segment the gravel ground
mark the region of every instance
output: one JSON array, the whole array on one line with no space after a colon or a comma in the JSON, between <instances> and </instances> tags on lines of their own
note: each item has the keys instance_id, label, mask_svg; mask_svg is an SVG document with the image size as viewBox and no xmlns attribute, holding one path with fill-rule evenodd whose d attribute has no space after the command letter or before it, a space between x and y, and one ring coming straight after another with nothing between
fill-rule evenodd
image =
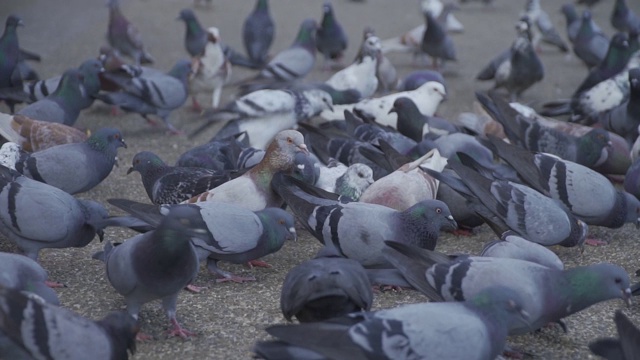
<instances>
[{"instance_id":1,"label":"gravel ground","mask_svg":"<svg viewBox=\"0 0 640 360\"><path fill-rule=\"evenodd\" d=\"M257 340L266 338L265 326L284 321L279 309L280 286L287 271L295 265L313 256L320 245L301 228L299 241L286 244L281 251L264 259L274 266L269 269L251 269L223 264L226 269L256 276L257 282L242 284L215 284L213 278L203 268L195 284L206 287L201 294L182 293L179 299L178 316L183 325L199 335L189 340L165 339L163 335L168 323L158 305L146 305L141 313L143 331L155 335L157 340L140 344L135 359L233 359L250 358L252 344ZM20 15L27 26L18 29L22 47L41 54L44 60L36 66L42 77L52 76L97 55L98 47L104 43L108 14L104 0L5 0L0 2L1 19L12 13ZM464 33L453 37L460 61L448 64L444 72L448 87L448 100L441 105L440 115L454 118L458 113L471 110L474 90L491 87L474 80L476 73L491 57L511 44L515 34L514 25L525 1L497 0L492 8L476 3L464 6L456 15L466 27ZM190 141L184 136L166 136L163 128L152 128L140 117L133 114L111 117L105 104L95 104L81 115L77 125L94 130L104 126L115 126L121 129L129 148L119 150L120 165L100 186L80 196L104 202L109 198L121 197L142 201L148 201L138 175L125 176L132 157L139 151L152 150L170 163L190 147L204 142L214 134L214 128ZM82 249L45 250L41 252L41 263L50 273L50 279L66 283L67 287L57 291L63 305L89 318L98 319L110 311L124 308L123 300L106 281L102 264L89 256L102 248L97 241ZM569 331L566 335L557 327L510 339L511 343L541 359L579 359L592 358L586 345L594 338L614 334L613 311L624 304L617 300L598 305L566 319ZM174 20L182 8L195 6L190 0L123 0L122 11L140 29L148 49L157 58L157 68L166 69L186 54L183 45L184 25ZM423 22L415 1L368 0L362 3L334 0L336 15L350 35L350 47L345 59L352 59L359 44L362 29L369 24L383 40L402 33ZM602 247L587 247L582 255L577 249L554 248L568 268L607 261L622 265L632 277L638 266L637 231L631 225L615 230L591 228L595 235L610 241L609 245ZM535 105L550 99L568 97L587 72L585 67L575 58L543 45L541 56L546 72L545 80L524 94L523 101ZM213 0L209 5L196 6L195 10L203 25L220 27L223 41L241 51L241 23L254 5L254 0ZM322 1L305 0L272 0L272 12L277 24L273 53L290 45L302 20L307 17L320 18ZM487 227L481 227L473 237L457 237L442 233L437 249L446 252L476 252L495 235ZM382 308L421 301L425 298L413 291L378 293L373 307ZM172 122L187 133L198 125L197 115L185 107L173 113ZM594 18L607 33L613 34L608 19L614 1L606 1L593 9ZM395 54L390 57L402 76L414 70L411 57L405 54ZM564 36L564 22L559 12L560 2L541 1ZM117 229L109 229L105 238L116 241L127 239L132 233ZM639 307L635 305L626 311L636 323L640 323ZM330 76L318 68L307 79L324 80ZM243 78L251 74L243 69L234 69L234 80ZM225 89L223 103L231 99L234 89ZM11 251L16 250L4 241L0 250ZM638 2L629 1L637 12Z\"/></svg>"}]
</instances>

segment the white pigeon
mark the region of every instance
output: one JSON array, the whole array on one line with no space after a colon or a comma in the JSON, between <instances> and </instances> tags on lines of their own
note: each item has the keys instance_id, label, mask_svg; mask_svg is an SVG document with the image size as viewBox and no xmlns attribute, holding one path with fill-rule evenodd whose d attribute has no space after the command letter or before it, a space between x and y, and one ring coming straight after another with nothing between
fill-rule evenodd
<instances>
[{"instance_id":1,"label":"white pigeon","mask_svg":"<svg viewBox=\"0 0 640 360\"><path fill-rule=\"evenodd\" d=\"M0 165L7 167L11 169L16 170L15 165L20 157L20 147L18 144L11 142L5 142L0 149Z\"/></svg>"},{"instance_id":2,"label":"white pigeon","mask_svg":"<svg viewBox=\"0 0 640 360\"><path fill-rule=\"evenodd\" d=\"M207 93L212 92L212 108L218 107L223 86L228 82L231 76L231 64L226 58L220 40L220 36L218 28L214 27L207 28L207 43L203 55L192 60L192 73L189 79L189 91L192 96L194 108L200 108L196 96L200 93Z\"/></svg>"},{"instance_id":3,"label":"white pigeon","mask_svg":"<svg viewBox=\"0 0 640 360\"><path fill-rule=\"evenodd\" d=\"M333 158L326 167L318 163L314 164L319 167L319 175L316 181L315 186L330 192L351 197L353 200L358 201L362 193L374 182L373 175L373 170L368 166L361 163L357 163L347 166Z\"/></svg>"},{"instance_id":4,"label":"white pigeon","mask_svg":"<svg viewBox=\"0 0 640 360\"><path fill-rule=\"evenodd\" d=\"M378 86L378 79L376 76L377 60L381 50L380 39L375 36L370 36L364 40L361 49L361 56L358 57L355 62L331 76L325 83L329 85L336 90L345 90L354 89L359 91L362 98L367 98L372 96L375 92Z\"/></svg>"},{"instance_id":5,"label":"white pigeon","mask_svg":"<svg viewBox=\"0 0 640 360\"><path fill-rule=\"evenodd\" d=\"M434 81L429 81L414 90L394 93L380 97L363 100L355 104L339 105L335 105L332 110L325 110L318 115L326 120L337 120L344 119L344 111L359 112L368 117L374 119L377 123L397 128L397 115L395 112L389 113L396 99L400 97L408 97L414 102L422 114L428 116L433 116L436 112L439 105L446 96L446 90L442 83Z\"/></svg>"}]
</instances>

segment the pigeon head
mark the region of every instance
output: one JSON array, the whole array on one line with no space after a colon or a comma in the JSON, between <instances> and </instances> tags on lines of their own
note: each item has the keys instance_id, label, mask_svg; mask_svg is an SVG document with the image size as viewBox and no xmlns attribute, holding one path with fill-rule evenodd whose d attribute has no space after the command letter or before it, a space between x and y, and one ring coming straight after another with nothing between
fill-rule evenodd
<instances>
[{"instance_id":1,"label":"pigeon head","mask_svg":"<svg viewBox=\"0 0 640 360\"><path fill-rule=\"evenodd\" d=\"M302 134L295 130L285 130L278 133L272 141L266 151L264 158L256 167L267 168L271 172L282 171L291 172L296 153L303 152L308 154L308 150Z\"/></svg>"},{"instance_id":2,"label":"pigeon head","mask_svg":"<svg viewBox=\"0 0 640 360\"><path fill-rule=\"evenodd\" d=\"M137 320L126 312L122 311L108 313L104 318L96 323L103 328L109 335L114 344L113 348L115 351L114 357L121 358L128 358L127 351L134 355L136 350L136 336L139 330L139 326Z\"/></svg>"},{"instance_id":3,"label":"pigeon head","mask_svg":"<svg viewBox=\"0 0 640 360\"><path fill-rule=\"evenodd\" d=\"M315 53L316 33L318 26L315 20L311 19L306 19L301 23L299 31L295 40L293 46L300 46L305 48Z\"/></svg>"},{"instance_id":4,"label":"pigeon head","mask_svg":"<svg viewBox=\"0 0 640 360\"><path fill-rule=\"evenodd\" d=\"M258 0L256 4L255 10L258 11L268 11L268 0Z\"/></svg>"},{"instance_id":5,"label":"pigeon head","mask_svg":"<svg viewBox=\"0 0 640 360\"><path fill-rule=\"evenodd\" d=\"M303 152L297 152L294 157L294 166L292 176L307 183L312 185L316 182L318 174L316 172L316 168L314 159L307 153Z\"/></svg>"},{"instance_id":6,"label":"pigeon head","mask_svg":"<svg viewBox=\"0 0 640 360\"><path fill-rule=\"evenodd\" d=\"M69 69L63 73L62 77L58 86L53 94L59 97L66 99L77 99L82 97L82 92L81 87L84 77L81 72L77 69Z\"/></svg>"},{"instance_id":7,"label":"pigeon head","mask_svg":"<svg viewBox=\"0 0 640 360\"><path fill-rule=\"evenodd\" d=\"M117 148L122 147L127 148L126 144L122 138L122 135L120 131L114 128L101 128L89 137L85 142L92 148L96 150L105 152L109 150L114 153L117 149Z\"/></svg>"},{"instance_id":8,"label":"pigeon head","mask_svg":"<svg viewBox=\"0 0 640 360\"><path fill-rule=\"evenodd\" d=\"M175 20L181 20L185 22L189 27L189 22L195 20L197 21L196 17L194 13L191 9L182 9L179 14L178 18Z\"/></svg>"},{"instance_id":9,"label":"pigeon head","mask_svg":"<svg viewBox=\"0 0 640 360\"><path fill-rule=\"evenodd\" d=\"M394 113L400 114L402 113L407 114L407 117L401 117L409 119L414 116L419 114L419 110L415 103L410 98L406 97L398 97L394 102L392 107L389 111L389 114Z\"/></svg>"},{"instance_id":10,"label":"pigeon head","mask_svg":"<svg viewBox=\"0 0 640 360\"><path fill-rule=\"evenodd\" d=\"M612 299L618 298L622 299L629 305L631 301L631 293L629 276L625 270L619 266L608 263L601 263L588 266L579 267L567 270L569 284L563 290L568 292L573 298L571 309L571 314L583 309L592 304Z\"/></svg>"},{"instance_id":11,"label":"pigeon head","mask_svg":"<svg viewBox=\"0 0 640 360\"><path fill-rule=\"evenodd\" d=\"M578 16L574 5L567 3L569 4L564 4L561 8L561 10L564 15L566 19L568 24L578 19Z\"/></svg>"},{"instance_id":12,"label":"pigeon head","mask_svg":"<svg viewBox=\"0 0 640 360\"><path fill-rule=\"evenodd\" d=\"M439 100L441 101L446 99L446 91L444 86L441 82L435 81L428 81L421 85L417 90L426 92L429 98L435 101Z\"/></svg>"},{"instance_id":13,"label":"pigeon head","mask_svg":"<svg viewBox=\"0 0 640 360\"><path fill-rule=\"evenodd\" d=\"M132 161L132 166L128 169L127 174L137 171L141 173L144 177L149 172L167 167L163 160L159 158L156 154L148 151L142 151L135 155Z\"/></svg>"},{"instance_id":14,"label":"pigeon head","mask_svg":"<svg viewBox=\"0 0 640 360\"><path fill-rule=\"evenodd\" d=\"M586 22L590 22L592 17L591 12L588 10L584 10L582 16L583 25Z\"/></svg>"},{"instance_id":15,"label":"pigeon head","mask_svg":"<svg viewBox=\"0 0 640 360\"><path fill-rule=\"evenodd\" d=\"M432 237L437 236L440 230L453 230L457 228L457 224L452 215L447 205L442 201L430 199L431 200L424 200L401 212L400 217L404 226L406 231L419 240L418 246L428 249L435 249L435 244Z\"/></svg>"},{"instance_id":16,"label":"pigeon head","mask_svg":"<svg viewBox=\"0 0 640 360\"><path fill-rule=\"evenodd\" d=\"M336 180L336 193L347 196L356 201L357 201L365 190L374 182L373 175L373 170L367 165L359 163L356 163L349 166L343 175Z\"/></svg>"},{"instance_id":17,"label":"pigeon head","mask_svg":"<svg viewBox=\"0 0 640 360\"><path fill-rule=\"evenodd\" d=\"M220 39L220 36L219 29L215 27L211 27L207 29L208 41L214 44L218 43Z\"/></svg>"},{"instance_id":18,"label":"pigeon head","mask_svg":"<svg viewBox=\"0 0 640 360\"><path fill-rule=\"evenodd\" d=\"M97 59L89 59L82 63L78 69L83 77L83 85L87 94L85 95L94 95L98 93L100 89L100 81L99 74L104 71L104 69L101 61Z\"/></svg>"},{"instance_id":19,"label":"pigeon head","mask_svg":"<svg viewBox=\"0 0 640 360\"><path fill-rule=\"evenodd\" d=\"M524 310L523 306L524 302L520 294L511 288L504 286L492 286L482 290L468 301L484 314L499 321L503 321L510 326L523 322L528 324L529 314Z\"/></svg>"},{"instance_id":20,"label":"pigeon head","mask_svg":"<svg viewBox=\"0 0 640 360\"><path fill-rule=\"evenodd\" d=\"M381 40L377 36L371 35L365 38L361 47L361 53L362 57L369 56L377 59L379 54L381 53Z\"/></svg>"},{"instance_id":21,"label":"pigeon head","mask_svg":"<svg viewBox=\"0 0 640 360\"><path fill-rule=\"evenodd\" d=\"M578 144L578 157L577 162L588 167L598 166L604 163L608 158L609 154L609 150L612 145L608 131L598 128L590 131L579 139Z\"/></svg>"},{"instance_id":22,"label":"pigeon head","mask_svg":"<svg viewBox=\"0 0 640 360\"><path fill-rule=\"evenodd\" d=\"M283 245L285 240L297 240L297 236L295 228L295 220L292 214L280 208L270 207L260 211L256 212L266 230L265 230L269 235L268 244L270 253L279 250Z\"/></svg>"},{"instance_id":23,"label":"pigeon head","mask_svg":"<svg viewBox=\"0 0 640 360\"><path fill-rule=\"evenodd\" d=\"M312 117L316 115L325 110L329 110L333 111L333 100L331 96L328 92L318 89L312 89L304 91L304 95L308 101L310 109L306 113L307 117Z\"/></svg>"},{"instance_id":24,"label":"pigeon head","mask_svg":"<svg viewBox=\"0 0 640 360\"><path fill-rule=\"evenodd\" d=\"M5 31L6 31L10 29L16 30L17 26L23 26L24 24L22 20L18 16L14 15L8 15L10 16L6 19L5 26Z\"/></svg>"},{"instance_id":25,"label":"pigeon head","mask_svg":"<svg viewBox=\"0 0 640 360\"><path fill-rule=\"evenodd\" d=\"M178 79L186 86L188 78L192 71L192 64L190 60L182 59L177 62L169 72L168 74L173 77Z\"/></svg>"}]
</instances>

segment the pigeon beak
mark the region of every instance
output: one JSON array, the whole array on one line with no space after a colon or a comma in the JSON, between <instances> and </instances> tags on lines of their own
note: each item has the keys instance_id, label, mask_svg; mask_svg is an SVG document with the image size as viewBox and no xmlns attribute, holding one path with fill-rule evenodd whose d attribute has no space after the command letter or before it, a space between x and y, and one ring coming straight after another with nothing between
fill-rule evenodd
<instances>
[{"instance_id":1,"label":"pigeon beak","mask_svg":"<svg viewBox=\"0 0 640 360\"><path fill-rule=\"evenodd\" d=\"M20 26L24 26L24 22L20 19L19 21L18 19L17 25Z\"/></svg>"},{"instance_id":2,"label":"pigeon beak","mask_svg":"<svg viewBox=\"0 0 640 360\"><path fill-rule=\"evenodd\" d=\"M302 143L304 144L299 144L298 147L300 150L306 154L308 154L309 153L308 148L306 145L307 144Z\"/></svg>"},{"instance_id":3,"label":"pigeon beak","mask_svg":"<svg viewBox=\"0 0 640 360\"><path fill-rule=\"evenodd\" d=\"M297 235L296 231L294 227L292 227L288 229L289 231L293 236L292 240L295 242L297 242Z\"/></svg>"},{"instance_id":4,"label":"pigeon beak","mask_svg":"<svg viewBox=\"0 0 640 360\"><path fill-rule=\"evenodd\" d=\"M130 167L127 171L127 175L128 175L136 170L132 167Z\"/></svg>"},{"instance_id":5,"label":"pigeon beak","mask_svg":"<svg viewBox=\"0 0 640 360\"><path fill-rule=\"evenodd\" d=\"M122 138L120 141L120 145L126 149L127 147L128 149L128 147L124 140Z\"/></svg>"},{"instance_id":6,"label":"pigeon beak","mask_svg":"<svg viewBox=\"0 0 640 360\"><path fill-rule=\"evenodd\" d=\"M632 305L632 293L630 288L627 288L622 291L622 296L624 301L628 308L629 307Z\"/></svg>"},{"instance_id":7,"label":"pigeon beak","mask_svg":"<svg viewBox=\"0 0 640 360\"><path fill-rule=\"evenodd\" d=\"M394 113L398 113L397 112L395 108L396 107L393 107L389 110L388 114Z\"/></svg>"},{"instance_id":8,"label":"pigeon beak","mask_svg":"<svg viewBox=\"0 0 640 360\"><path fill-rule=\"evenodd\" d=\"M449 222L449 223L453 230L458 228L458 224L457 223L453 217L454 216L450 215L446 217Z\"/></svg>"}]
</instances>

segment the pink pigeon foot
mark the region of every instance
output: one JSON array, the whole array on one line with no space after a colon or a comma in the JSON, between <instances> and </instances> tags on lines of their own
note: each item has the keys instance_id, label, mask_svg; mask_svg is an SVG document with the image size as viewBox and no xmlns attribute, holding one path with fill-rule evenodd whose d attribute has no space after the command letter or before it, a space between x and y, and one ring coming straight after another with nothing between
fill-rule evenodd
<instances>
[{"instance_id":1,"label":"pink pigeon foot","mask_svg":"<svg viewBox=\"0 0 640 360\"><path fill-rule=\"evenodd\" d=\"M139 332L136 335L136 341L143 342L153 340L153 337L150 335Z\"/></svg>"},{"instance_id":2,"label":"pink pigeon foot","mask_svg":"<svg viewBox=\"0 0 640 360\"><path fill-rule=\"evenodd\" d=\"M247 267L248 267L251 269L254 267L260 267L267 268L271 268L272 266L264 261L258 260L252 260L246 263Z\"/></svg>"},{"instance_id":3,"label":"pink pigeon foot","mask_svg":"<svg viewBox=\"0 0 640 360\"><path fill-rule=\"evenodd\" d=\"M186 290L193 293L200 293L204 287L194 286L196 285L190 284L186 286L185 289Z\"/></svg>"},{"instance_id":4,"label":"pink pigeon foot","mask_svg":"<svg viewBox=\"0 0 640 360\"><path fill-rule=\"evenodd\" d=\"M62 283L53 281L46 280L44 284L51 288L63 288L67 286Z\"/></svg>"},{"instance_id":5,"label":"pink pigeon foot","mask_svg":"<svg viewBox=\"0 0 640 360\"><path fill-rule=\"evenodd\" d=\"M608 242L604 240L593 238L588 238L585 240L585 244L587 245L594 246L601 246L608 245Z\"/></svg>"},{"instance_id":6,"label":"pink pigeon foot","mask_svg":"<svg viewBox=\"0 0 640 360\"><path fill-rule=\"evenodd\" d=\"M192 336L196 336L196 334L186 329L181 327L175 318L174 317L171 321L172 325L172 329L167 332L167 335L171 337L172 336L180 337L183 339L185 339Z\"/></svg>"},{"instance_id":7,"label":"pink pigeon foot","mask_svg":"<svg viewBox=\"0 0 640 360\"><path fill-rule=\"evenodd\" d=\"M229 276L220 277L215 280L217 284L218 283L229 282L229 281L233 282L240 283L251 281L256 281L255 277L243 277L232 274L227 275Z\"/></svg>"}]
</instances>

